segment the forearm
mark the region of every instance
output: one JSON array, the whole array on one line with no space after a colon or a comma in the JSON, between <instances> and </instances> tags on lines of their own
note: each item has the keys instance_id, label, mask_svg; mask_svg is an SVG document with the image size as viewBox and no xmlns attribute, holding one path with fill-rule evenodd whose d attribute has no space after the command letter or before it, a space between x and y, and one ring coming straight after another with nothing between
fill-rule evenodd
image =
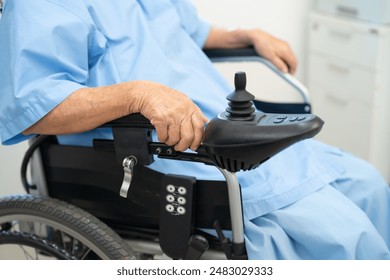
<instances>
[{"instance_id":1,"label":"forearm","mask_svg":"<svg viewBox=\"0 0 390 280\"><path fill-rule=\"evenodd\" d=\"M251 31L242 29L232 30L225 30L227 29L213 27L210 31L209 35L205 43L204 47L205 49L220 48L240 48L250 46L252 43L251 35Z\"/></svg>"},{"instance_id":2,"label":"forearm","mask_svg":"<svg viewBox=\"0 0 390 280\"><path fill-rule=\"evenodd\" d=\"M161 84L149 81L133 81L105 87L87 88L77 90L39 121L23 132L25 135L34 134L45 134L54 135L84 132L95 128L107 122L132 113L140 113L148 119L155 128L160 141L173 146L179 151L183 151L188 148L195 150L200 144L207 119L196 105L184 94Z\"/></svg>"},{"instance_id":3,"label":"forearm","mask_svg":"<svg viewBox=\"0 0 390 280\"><path fill-rule=\"evenodd\" d=\"M133 82L123 83L111 86L91 88L84 88L77 90L39 121L23 132L24 135L34 134L54 134L52 135L75 133L83 132L97 127L102 124L125 115L136 112L139 107L139 101L140 89L145 82Z\"/></svg>"}]
</instances>

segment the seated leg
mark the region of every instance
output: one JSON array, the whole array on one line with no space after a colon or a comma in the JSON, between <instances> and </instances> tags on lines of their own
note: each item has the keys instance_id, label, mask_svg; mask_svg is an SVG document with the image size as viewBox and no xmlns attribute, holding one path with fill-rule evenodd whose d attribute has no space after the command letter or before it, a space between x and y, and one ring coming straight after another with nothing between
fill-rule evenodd
<instances>
[{"instance_id":1,"label":"seated leg","mask_svg":"<svg viewBox=\"0 0 390 280\"><path fill-rule=\"evenodd\" d=\"M344 165L345 171L336 181L331 183L332 186L343 194L356 204L359 208L363 210L381 235L386 242L388 247L390 248L390 189L388 184L382 177L374 167L365 161L357 158L347 153L343 153L342 155L335 155L334 160L339 162Z\"/></svg>"},{"instance_id":2,"label":"seated leg","mask_svg":"<svg viewBox=\"0 0 390 280\"><path fill-rule=\"evenodd\" d=\"M331 186L327 186L299 201L288 206L260 217L245 221L246 242L249 259L390 259L390 252L385 242L366 214L349 199Z\"/></svg>"}]
</instances>

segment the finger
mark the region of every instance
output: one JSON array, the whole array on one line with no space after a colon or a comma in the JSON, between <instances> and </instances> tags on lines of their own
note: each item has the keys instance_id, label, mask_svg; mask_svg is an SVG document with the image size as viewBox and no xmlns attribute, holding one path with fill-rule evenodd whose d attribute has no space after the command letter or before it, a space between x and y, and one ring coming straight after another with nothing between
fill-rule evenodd
<instances>
[{"instance_id":1,"label":"finger","mask_svg":"<svg viewBox=\"0 0 390 280\"><path fill-rule=\"evenodd\" d=\"M297 66L297 59L296 57L288 45L287 44L285 48L282 52L280 56L280 57L287 65L291 74L293 74L296 72Z\"/></svg>"},{"instance_id":2,"label":"finger","mask_svg":"<svg viewBox=\"0 0 390 280\"><path fill-rule=\"evenodd\" d=\"M286 65L287 65L289 74L290 73L293 74L296 72L298 63L293 51L291 50L290 45L289 46L286 42L285 44L281 46L281 47L277 52L277 54L281 60L283 60Z\"/></svg>"},{"instance_id":3,"label":"finger","mask_svg":"<svg viewBox=\"0 0 390 280\"><path fill-rule=\"evenodd\" d=\"M194 133L194 137L192 142L190 146L191 150L195 151L199 146L201 143L204 131L204 126L205 124L208 120L204 116L201 118L198 117L193 115L192 120L192 124Z\"/></svg>"},{"instance_id":4,"label":"finger","mask_svg":"<svg viewBox=\"0 0 390 280\"><path fill-rule=\"evenodd\" d=\"M187 119L181 123L180 132L180 138L179 142L174 146L175 150L179 151L183 151L189 148L194 138L194 133L192 124L191 119Z\"/></svg>"},{"instance_id":5,"label":"finger","mask_svg":"<svg viewBox=\"0 0 390 280\"><path fill-rule=\"evenodd\" d=\"M166 142L168 138L168 128L166 124L167 123L159 124L154 124L152 123L156 130L158 138L159 141L163 143L167 143Z\"/></svg>"},{"instance_id":6,"label":"finger","mask_svg":"<svg viewBox=\"0 0 390 280\"><path fill-rule=\"evenodd\" d=\"M168 135L167 139L165 143L168 145L173 146L177 144L180 140L180 123L173 123L168 126Z\"/></svg>"},{"instance_id":7,"label":"finger","mask_svg":"<svg viewBox=\"0 0 390 280\"><path fill-rule=\"evenodd\" d=\"M285 61L283 60L279 57L275 55L270 59L271 63L275 65L279 70L285 73L287 73L289 72L289 68Z\"/></svg>"}]
</instances>

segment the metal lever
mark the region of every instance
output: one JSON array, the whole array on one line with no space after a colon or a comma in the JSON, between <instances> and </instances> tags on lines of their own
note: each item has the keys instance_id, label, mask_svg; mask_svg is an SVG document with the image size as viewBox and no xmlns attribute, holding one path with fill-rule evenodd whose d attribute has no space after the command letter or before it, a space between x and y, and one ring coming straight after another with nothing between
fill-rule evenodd
<instances>
[{"instance_id":1,"label":"metal lever","mask_svg":"<svg viewBox=\"0 0 390 280\"><path fill-rule=\"evenodd\" d=\"M123 161L122 164L124 168L124 176L121 188L120 189L120 196L127 198L129 188L130 188L131 183L133 175L133 171L134 167L137 163L137 158L133 156L128 156L130 157L126 157Z\"/></svg>"}]
</instances>

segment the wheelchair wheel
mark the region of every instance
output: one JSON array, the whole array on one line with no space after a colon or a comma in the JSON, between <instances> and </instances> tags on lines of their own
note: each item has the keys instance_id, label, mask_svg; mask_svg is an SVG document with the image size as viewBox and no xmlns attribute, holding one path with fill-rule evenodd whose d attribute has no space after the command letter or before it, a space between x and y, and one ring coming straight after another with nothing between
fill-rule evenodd
<instances>
[{"instance_id":1,"label":"wheelchair wheel","mask_svg":"<svg viewBox=\"0 0 390 280\"><path fill-rule=\"evenodd\" d=\"M29 195L19 195L17 196L9 196L0 198L0 255L8 255L4 252L16 251L19 250L23 258L30 259L136 259L136 254L124 240L105 224L87 212L65 202L50 198L37 197Z\"/></svg>"},{"instance_id":2,"label":"wheelchair wheel","mask_svg":"<svg viewBox=\"0 0 390 280\"><path fill-rule=\"evenodd\" d=\"M61 260L72 260L76 259L73 255L64 249L61 249L58 245L54 243L30 233L21 232L5 231L0 231L0 249L3 244L4 250L8 250L8 252L12 250L15 254L15 247L21 252L20 256L22 256L26 259L31 260L46 259L50 257L50 256ZM12 257L16 259L16 256Z\"/></svg>"}]
</instances>

